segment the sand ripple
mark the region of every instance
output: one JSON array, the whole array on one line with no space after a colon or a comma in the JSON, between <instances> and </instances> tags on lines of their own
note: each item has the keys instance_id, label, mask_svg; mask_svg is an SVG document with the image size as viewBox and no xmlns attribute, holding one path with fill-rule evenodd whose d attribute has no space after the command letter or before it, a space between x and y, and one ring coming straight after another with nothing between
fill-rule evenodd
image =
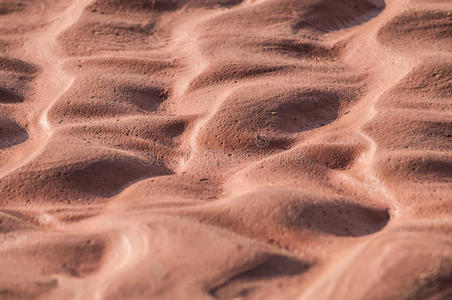
<instances>
[{"instance_id":1,"label":"sand ripple","mask_svg":"<svg viewBox=\"0 0 452 300\"><path fill-rule=\"evenodd\" d=\"M403 0L336 1L332 0L141 0L19 1L9 0L0 2L0 215L0 299L447 299L451 298L452 262L450 206L452 191L452 55L452 7L449 1Z\"/></svg>"}]
</instances>

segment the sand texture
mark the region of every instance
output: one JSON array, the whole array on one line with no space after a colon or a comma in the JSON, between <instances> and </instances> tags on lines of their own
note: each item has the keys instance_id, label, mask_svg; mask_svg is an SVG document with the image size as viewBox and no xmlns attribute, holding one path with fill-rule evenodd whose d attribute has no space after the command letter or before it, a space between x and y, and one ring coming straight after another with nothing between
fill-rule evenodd
<instances>
[{"instance_id":1,"label":"sand texture","mask_svg":"<svg viewBox=\"0 0 452 300\"><path fill-rule=\"evenodd\" d=\"M145 299L202 299L349 300L452 299L452 0L0 0L0 299L100 300Z\"/></svg>"}]
</instances>

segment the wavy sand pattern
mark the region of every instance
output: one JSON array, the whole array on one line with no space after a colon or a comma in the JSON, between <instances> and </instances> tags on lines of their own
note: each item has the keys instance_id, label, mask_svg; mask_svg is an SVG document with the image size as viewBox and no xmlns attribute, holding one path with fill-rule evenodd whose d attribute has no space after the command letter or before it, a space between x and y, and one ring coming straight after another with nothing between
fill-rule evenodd
<instances>
[{"instance_id":1,"label":"wavy sand pattern","mask_svg":"<svg viewBox=\"0 0 452 300\"><path fill-rule=\"evenodd\" d=\"M452 3L448 0L100 0L1 0L0 5L0 299L452 299L452 20Z\"/></svg>"}]
</instances>

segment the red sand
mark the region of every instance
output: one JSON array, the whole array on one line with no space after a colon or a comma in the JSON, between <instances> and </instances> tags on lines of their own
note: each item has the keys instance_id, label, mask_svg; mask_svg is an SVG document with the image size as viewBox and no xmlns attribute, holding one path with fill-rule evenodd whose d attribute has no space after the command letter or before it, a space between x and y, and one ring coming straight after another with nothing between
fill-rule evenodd
<instances>
[{"instance_id":1,"label":"red sand","mask_svg":"<svg viewBox=\"0 0 452 300\"><path fill-rule=\"evenodd\" d=\"M452 1L446 0L161 0L1 0L0 5L0 299L373 299L452 299Z\"/></svg>"}]
</instances>

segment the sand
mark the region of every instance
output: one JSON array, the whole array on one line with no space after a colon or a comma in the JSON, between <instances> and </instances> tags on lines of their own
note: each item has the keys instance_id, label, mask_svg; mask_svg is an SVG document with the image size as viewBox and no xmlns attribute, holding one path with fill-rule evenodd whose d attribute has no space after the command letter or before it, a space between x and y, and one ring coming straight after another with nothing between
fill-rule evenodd
<instances>
[{"instance_id":1,"label":"sand","mask_svg":"<svg viewBox=\"0 0 452 300\"><path fill-rule=\"evenodd\" d=\"M446 0L2 0L0 11L0 299L299 299L452 299L452 1Z\"/></svg>"}]
</instances>

